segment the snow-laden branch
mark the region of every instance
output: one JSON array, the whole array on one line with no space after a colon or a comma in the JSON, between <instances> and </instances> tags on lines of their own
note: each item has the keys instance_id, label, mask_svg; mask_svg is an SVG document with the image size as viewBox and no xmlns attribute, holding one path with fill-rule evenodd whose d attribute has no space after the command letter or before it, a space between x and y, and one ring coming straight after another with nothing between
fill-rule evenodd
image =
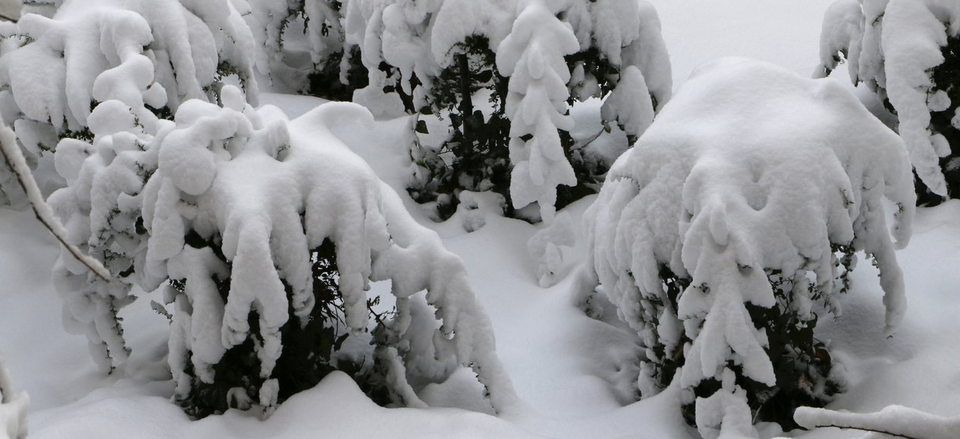
<instances>
[{"instance_id":1,"label":"snow-laden branch","mask_svg":"<svg viewBox=\"0 0 960 439\"><path fill-rule=\"evenodd\" d=\"M39 186L47 193L64 186L65 182L53 169L53 155L63 138L91 140L89 118L98 103L117 99L132 109L140 126L154 134L159 119L168 118L185 99L215 100L226 76L236 75L252 103L257 101L257 86L253 71L253 36L231 0L210 0L201 2L170 0L146 1L87 0L66 0L61 4L47 4L54 13L43 15L25 14L18 23L0 23L3 55L0 61L0 106L5 122L14 129Z\"/></svg>"},{"instance_id":2,"label":"snow-laden branch","mask_svg":"<svg viewBox=\"0 0 960 439\"><path fill-rule=\"evenodd\" d=\"M878 412L865 414L845 412L817 408L801 407L796 410L794 418L799 425L807 429L831 427L845 429L851 429L877 433L909 439L956 439L960 428L960 417L946 417L938 416L907 407L893 405L885 408Z\"/></svg>"},{"instance_id":3,"label":"snow-laden branch","mask_svg":"<svg viewBox=\"0 0 960 439\"><path fill-rule=\"evenodd\" d=\"M0 150L6 163L12 170L27 196L29 202L37 218L70 253L75 258L99 278L108 282L111 278L109 271L103 266L101 262L85 254L68 240L66 229L54 215L50 207L44 199L35 181L18 144L14 132L0 121Z\"/></svg>"}]
</instances>

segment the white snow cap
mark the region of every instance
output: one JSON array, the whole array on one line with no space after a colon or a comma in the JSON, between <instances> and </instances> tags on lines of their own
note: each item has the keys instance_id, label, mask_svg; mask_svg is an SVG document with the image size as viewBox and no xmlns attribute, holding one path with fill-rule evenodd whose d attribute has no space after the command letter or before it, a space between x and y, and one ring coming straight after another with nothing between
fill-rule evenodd
<instances>
[{"instance_id":1,"label":"white snow cap","mask_svg":"<svg viewBox=\"0 0 960 439\"><path fill-rule=\"evenodd\" d=\"M598 199L584 217L589 249L587 277L592 276L619 310L620 316L645 337L663 337L668 350L676 348L677 338L668 328L679 317L691 341L681 373L681 385L687 389L706 379L723 377L728 360L742 365L745 376L770 386L776 384L772 366L764 351L767 336L751 322L745 303L768 308L776 303L764 269L780 270L789 277L813 273L817 289L827 297L838 288L831 243L849 245L872 256L878 264L887 312L887 334L892 333L905 311L904 283L893 249L908 243L915 201L909 162L901 140L868 112L850 92L833 80L808 80L776 66L734 57L700 66L632 149L619 158L609 173ZM656 298L668 304L659 275L662 266L693 281L681 295L673 318L669 304L663 316L645 316L643 303ZM895 220L888 233L883 203L884 196L896 205ZM731 398L740 393L732 386L725 390Z\"/></svg>"}]
</instances>

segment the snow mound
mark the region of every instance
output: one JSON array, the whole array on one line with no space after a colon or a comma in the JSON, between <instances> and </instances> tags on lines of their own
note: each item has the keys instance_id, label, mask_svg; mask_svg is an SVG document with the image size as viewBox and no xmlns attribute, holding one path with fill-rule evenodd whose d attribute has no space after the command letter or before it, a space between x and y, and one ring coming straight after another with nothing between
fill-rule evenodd
<instances>
[{"instance_id":1,"label":"snow mound","mask_svg":"<svg viewBox=\"0 0 960 439\"><path fill-rule=\"evenodd\" d=\"M745 377L772 387L776 382L773 365L764 350L768 346L767 329L752 321L746 305L769 309L782 302L803 321L811 319L811 303L818 302L839 314L839 304L832 294L844 289L835 246L864 251L879 267L887 314L886 331L891 335L905 312L904 283L894 250L909 242L915 200L909 163L901 140L864 109L859 101L834 80L807 80L780 68L744 59L726 59L702 65L662 112L634 148L619 158L609 174L598 199L584 217L589 251L585 277L578 285L599 285L623 319L642 336L647 358L638 384L646 397L670 381L669 363L679 360L681 387L691 389L704 380L718 380L724 394L697 401L697 425L706 437L716 437L721 419L725 426L750 426L746 397L728 364L735 364ZM774 271L793 282L792 294L785 298L776 297L767 276ZM894 221L888 233L883 197L895 203Z\"/></svg>"}]
</instances>

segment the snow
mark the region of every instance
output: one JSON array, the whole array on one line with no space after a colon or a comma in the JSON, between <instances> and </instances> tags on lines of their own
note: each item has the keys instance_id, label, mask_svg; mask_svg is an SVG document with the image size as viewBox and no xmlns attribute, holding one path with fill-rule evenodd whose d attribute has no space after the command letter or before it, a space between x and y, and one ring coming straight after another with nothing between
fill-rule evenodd
<instances>
[{"instance_id":1,"label":"snow","mask_svg":"<svg viewBox=\"0 0 960 439\"><path fill-rule=\"evenodd\" d=\"M765 0L739 0L735 2L705 2L697 0L647 0L657 9L663 29L663 37L670 52L673 66L673 83L675 87L685 83L690 74L701 64L719 57L742 56L778 64L796 73L807 76L818 63L820 26L826 10L836 0L789 0L772 2Z\"/></svg>"},{"instance_id":2,"label":"snow","mask_svg":"<svg viewBox=\"0 0 960 439\"><path fill-rule=\"evenodd\" d=\"M400 195L381 187L384 201L411 211L412 220L436 231L446 248L460 257L478 305L487 311L504 372L511 377L518 398L517 407L494 418L471 369L460 368L444 383L412 388L429 409L387 409L374 406L345 375L334 373L315 388L288 399L267 421L236 410L194 422L169 400L176 390L165 359L168 322L149 307L150 300L162 302L162 292L134 292L142 298L121 310L128 345L133 348L126 366L106 377L91 363L82 339L63 332L58 299L50 274L59 251L55 241L30 213L0 210L0 347L17 389L30 393L30 437L46 438L69 437L377 437L697 437L679 416L680 394L679 383L636 403L638 341L637 332L616 320L614 307L600 299L592 305L605 316L598 321L583 314L569 290L580 287L577 276L559 277L551 288L540 288L527 244L540 228L491 214L496 201L476 196L477 208L465 210L446 223L434 224L418 205L404 195L406 147L395 145L409 119L381 120L362 130L351 124L331 129ZM839 298L844 314L836 320L822 318L818 327L836 359L847 369L848 387L828 408L868 414L897 403L952 420L960 411L960 379L954 367L960 356L954 334L960 331L954 311L958 308L956 254L960 251L959 202L917 211L910 246L898 253L910 304L893 339L884 338L885 314L875 268L863 263L854 273L851 292ZM832 1L776 2L749 0L721 4L652 0L660 13L666 44L674 61L673 84L683 84L694 65L723 54L744 54L768 60L805 75L819 61L817 38L823 13ZM80 171L81 160L93 154L109 158L116 145L135 145L121 135L99 149L74 143L56 155L58 169L71 170L70 178L87 179ZM263 93L262 102L280 106L293 120L323 101L308 97ZM432 310L419 293L409 300L412 322L407 332L434 331ZM584 236L578 236L578 244L564 249L560 273L575 271L584 261ZM786 436L812 439L857 437L861 434L820 429L789 432ZM102 119L101 140L125 130L122 111ZM584 210L597 197L589 197L564 209L578 231ZM597 132L600 117L582 117L574 110L575 132ZM390 297L390 282L370 282L370 293ZM657 256L671 257L669 243L653 241ZM774 426L757 427L763 439L783 434ZM278 110L264 107L259 110L264 119L276 120ZM483 226L469 234L461 225L467 220ZM132 136L145 141L156 133L135 132ZM641 69L649 89L654 90L650 72ZM898 411L910 421L930 418ZM410 352L429 359L429 348ZM9 410L0 405L0 427ZM114 162L132 154L117 151ZM719 221L710 233L723 234ZM599 101L586 105L599 113ZM76 236L84 244L90 236Z\"/></svg>"}]
</instances>

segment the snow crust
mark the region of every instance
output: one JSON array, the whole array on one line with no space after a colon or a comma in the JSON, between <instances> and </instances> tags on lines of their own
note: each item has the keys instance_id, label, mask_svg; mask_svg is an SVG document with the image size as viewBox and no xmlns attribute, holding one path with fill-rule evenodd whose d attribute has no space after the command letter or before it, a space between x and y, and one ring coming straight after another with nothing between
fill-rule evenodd
<instances>
[{"instance_id":1,"label":"snow crust","mask_svg":"<svg viewBox=\"0 0 960 439\"><path fill-rule=\"evenodd\" d=\"M767 345L765 333L754 326L743 304L771 307L776 303L764 269L781 270L804 286L793 291L798 313L809 313L812 296L805 284L812 281L829 308L839 313L839 304L830 295L839 288L832 243L852 246L873 258L878 264L887 312L885 333L892 334L905 312L904 280L893 250L909 242L915 198L907 155L899 138L871 116L852 95L832 80L810 81L777 67L742 59L727 59L702 66L664 109L634 149L622 155L611 170L598 199L584 217L589 253L583 285L598 284L618 310L618 315L642 336L649 361L660 361L651 348L659 341L669 353L679 348L679 325L693 343L683 347L686 360L679 375L682 388L690 388L705 379L715 378L722 382L725 395L697 403L698 428L707 437L717 437L719 424L733 409L739 421L722 424L749 433L750 420L741 418L747 403L726 367L728 360L742 366L744 375L772 386L775 382L772 366L763 349ZM690 286L680 296L677 310L673 310L661 284L661 266L692 280ZM882 198L896 203L895 220L888 233ZM640 376L640 389L648 392L654 389L649 372ZM815 275L808 282L805 273Z\"/></svg>"}]
</instances>

